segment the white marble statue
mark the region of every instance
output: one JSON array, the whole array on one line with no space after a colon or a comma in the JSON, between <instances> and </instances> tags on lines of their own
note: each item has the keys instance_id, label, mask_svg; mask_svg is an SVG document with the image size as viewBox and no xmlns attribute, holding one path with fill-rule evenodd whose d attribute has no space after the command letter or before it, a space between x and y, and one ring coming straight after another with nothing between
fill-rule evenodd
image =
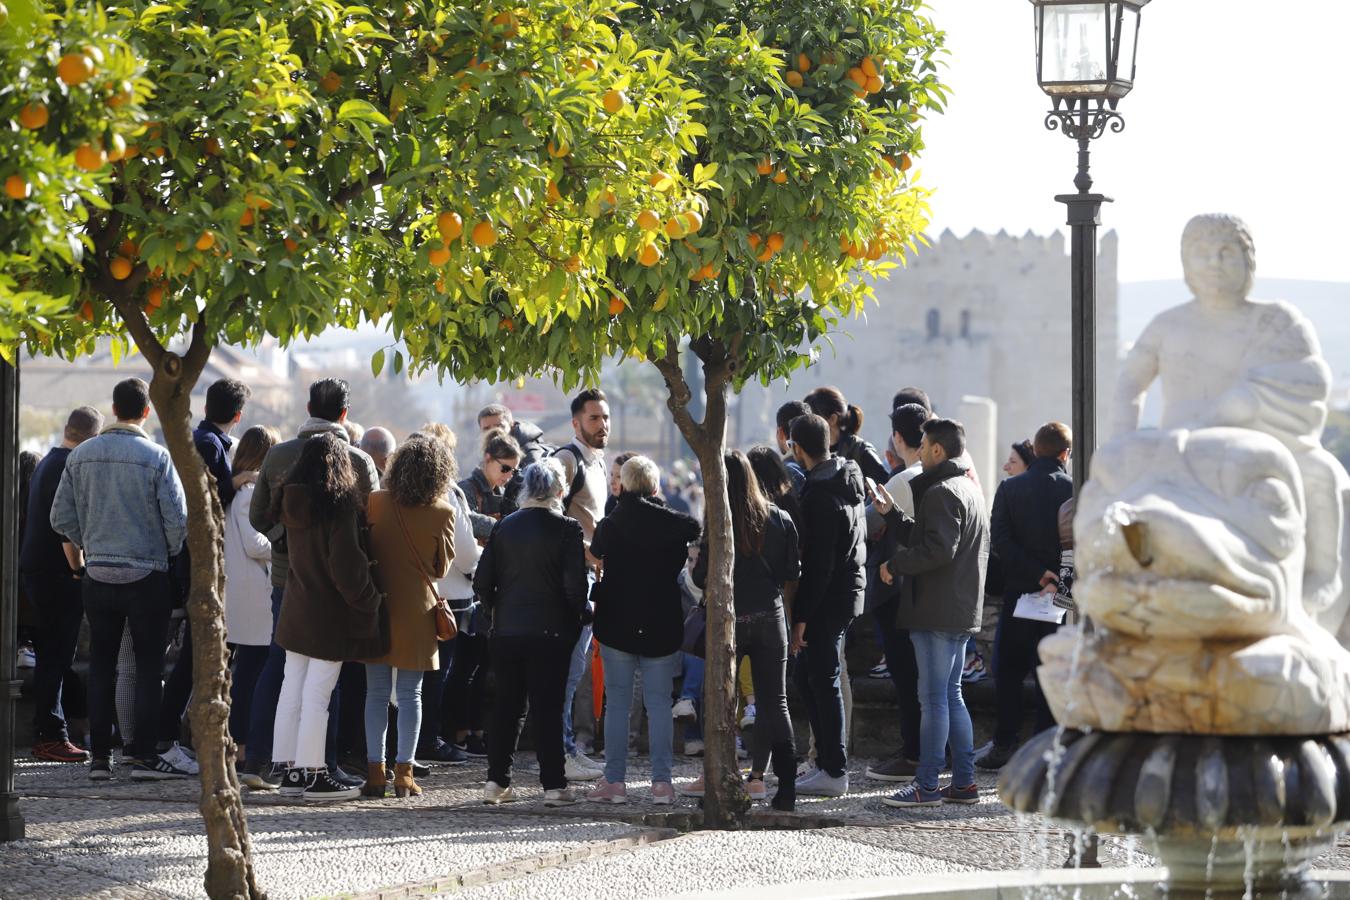
<instances>
[{"instance_id":1,"label":"white marble statue","mask_svg":"<svg viewBox=\"0 0 1350 900\"><path fill-rule=\"evenodd\" d=\"M1078 501L1075 527L1078 604L1096 626L1085 634L1069 628L1043 642L1041 682L1060 724L1109 730L1225 734L1314 734L1350 730L1350 654L1332 633L1346 629L1346 593L1341 567L1350 476L1319 444L1331 379L1312 328L1293 306L1247 300L1254 271L1253 243L1244 223L1230 216L1197 216L1182 235L1183 267L1195 299L1154 318L1124 364L1116 399L1114 436L1093 459L1093 478ZM1137 430L1143 396L1155 378L1162 382L1164 409L1161 429Z\"/></svg>"}]
</instances>

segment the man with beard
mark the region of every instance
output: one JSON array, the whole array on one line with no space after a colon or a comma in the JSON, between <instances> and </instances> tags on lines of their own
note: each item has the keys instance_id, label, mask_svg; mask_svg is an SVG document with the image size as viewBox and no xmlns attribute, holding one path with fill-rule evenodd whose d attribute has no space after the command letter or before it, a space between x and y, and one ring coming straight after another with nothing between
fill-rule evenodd
<instances>
[{"instance_id":1,"label":"man with beard","mask_svg":"<svg viewBox=\"0 0 1350 900\"><path fill-rule=\"evenodd\" d=\"M597 523L603 518L608 491L608 476L603 451L608 442L610 427L610 411L605 394L600 389L587 389L578 394L571 403L574 440L557 449L554 455L562 464L568 489L563 499L563 514L576 520L582 527L588 562L593 572L597 562L588 553ZM573 655L564 697L563 720L566 777L570 780L596 780L604 770L586 755L585 748L577 739L582 733L594 734L594 713L588 673L592 639L592 628L589 623L584 625ZM579 688L581 696L574 730L572 712Z\"/></svg>"}]
</instances>

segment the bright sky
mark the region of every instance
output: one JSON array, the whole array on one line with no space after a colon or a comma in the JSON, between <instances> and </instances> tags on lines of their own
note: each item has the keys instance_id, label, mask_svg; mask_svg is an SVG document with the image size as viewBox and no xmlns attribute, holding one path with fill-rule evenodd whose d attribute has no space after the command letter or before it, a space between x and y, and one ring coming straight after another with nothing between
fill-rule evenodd
<instances>
[{"instance_id":1,"label":"bright sky","mask_svg":"<svg viewBox=\"0 0 1350 900\"><path fill-rule=\"evenodd\" d=\"M1178 241L1186 219L1199 212L1230 212L1244 217L1253 230L1261 276L1350 282L1347 216L1350 212L1350 149L1347 145L1346 62L1350 52L1350 3L1334 0L1155 0L1143 9L1135 88L1120 104L1127 128L1093 141L1094 189L1116 199L1103 209L1103 228L1120 232L1120 281L1179 278ZM944 78L953 90L949 111L924 127L928 147L918 164L928 185L935 187L933 234L949 227L962 236L972 228L1021 234L1029 228L1042 234L1064 226L1064 208L1052 196L1073 190L1076 144L1041 124L1050 102L1035 83L1032 4L1026 0L929 0L934 21L947 32L951 54Z\"/></svg>"}]
</instances>

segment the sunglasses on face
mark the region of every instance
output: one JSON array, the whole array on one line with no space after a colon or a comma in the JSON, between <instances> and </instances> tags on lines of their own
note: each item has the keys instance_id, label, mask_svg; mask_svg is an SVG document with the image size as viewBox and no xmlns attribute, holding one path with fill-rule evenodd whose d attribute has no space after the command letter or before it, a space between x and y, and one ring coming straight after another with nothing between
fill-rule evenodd
<instances>
[{"instance_id":1,"label":"sunglasses on face","mask_svg":"<svg viewBox=\"0 0 1350 900\"><path fill-rule=\"evenodd\" d=\"M504 463L499 461L495 461L503 474L511 474L516 470L517 466Z\"/></svg>"}]
</instances>

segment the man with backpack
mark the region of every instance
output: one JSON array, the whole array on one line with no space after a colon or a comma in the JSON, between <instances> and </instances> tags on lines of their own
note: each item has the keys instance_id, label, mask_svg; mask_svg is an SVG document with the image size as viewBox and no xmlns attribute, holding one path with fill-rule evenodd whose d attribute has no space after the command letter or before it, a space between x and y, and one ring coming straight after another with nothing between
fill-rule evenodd
<instances>
[{"instance_id":1,"label":"man with backpack","mask_svg":"<svg viewBox=\"0 0 1350 900\"><path fill-rule=\"evenodd\" d=\"M553 452L564 468L567 492L563 500L564 514L576 520L582 526L588 564L594 572L598 564L588 551L597 524L603 517L609 486L603 451L608 442L610 427L610 411L605 394L600 389L587 389L578 394L571 403L574 439ZM594 717L590 685L591 679L586 677L591 653L592 629L590 624L585 624L574 651L564 697L563 722L566 776L570 780L596 780L604 771L587 756L577 737L585 733L594 734ZM573 706L579 711L573 728Z\"/></svg>"},{"instance_id":2,"label":"man with backpack","mask_svg":"<svg viewBox=\"0 0 1350 900\"><path fill-rule=\"evenodd\" d=\"M528 466L551 456L557 451L557 447L543 440L543 430L533 423L515 420L512 411L502 403L492 403L482 408L477 415L477 423L481 434L496 429L506 430L521 448L523 455L513 476L504 488L501 513L504 517L519 508L517 499L522 483L522 473Z\"/></svg>"}]
</instances>

